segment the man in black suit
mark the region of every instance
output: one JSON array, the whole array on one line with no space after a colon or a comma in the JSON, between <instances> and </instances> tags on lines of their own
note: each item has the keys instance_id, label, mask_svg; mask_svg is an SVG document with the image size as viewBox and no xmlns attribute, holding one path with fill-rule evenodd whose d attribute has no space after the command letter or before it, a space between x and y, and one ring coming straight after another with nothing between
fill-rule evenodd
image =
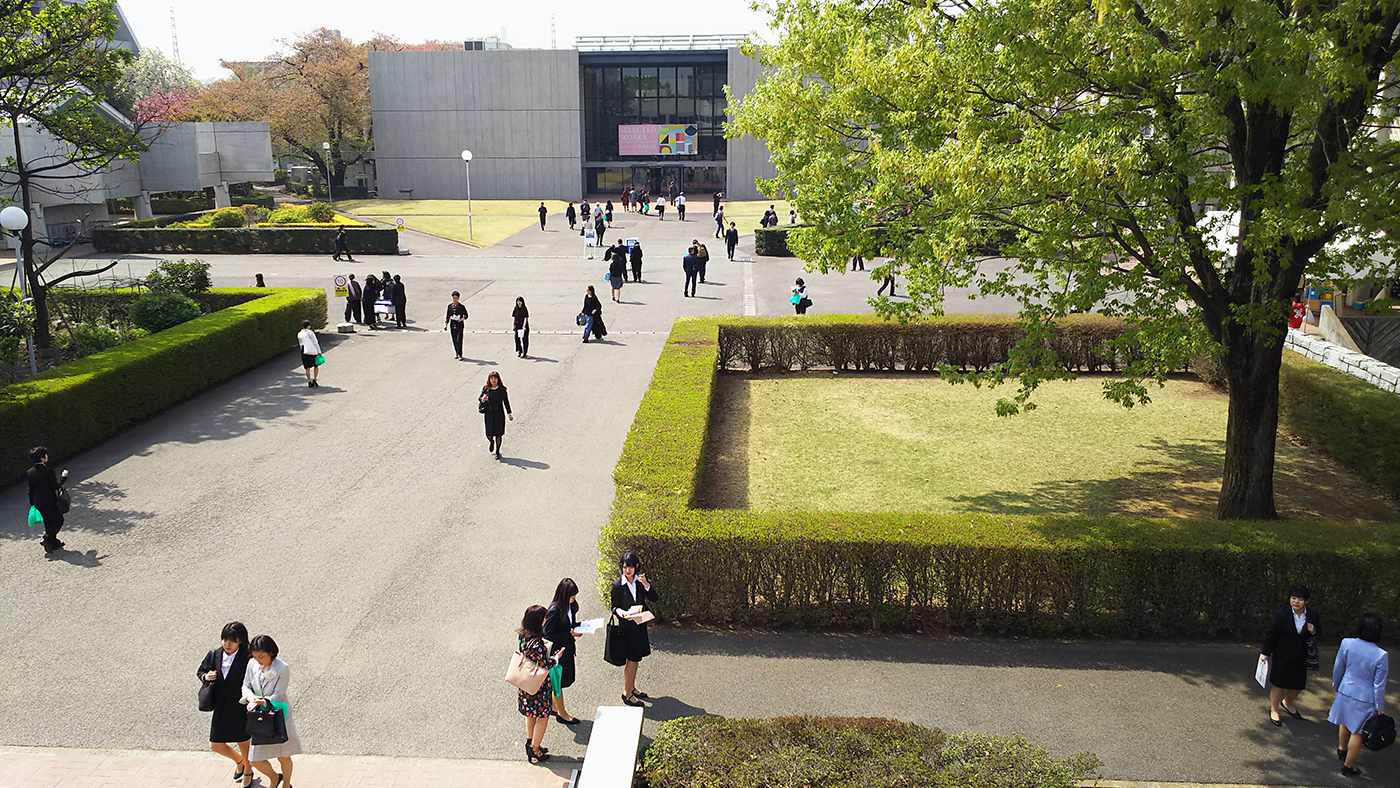
<instances>
[{"instance_id":1,"label":"man in black suit","mask_svg":"<svg viewBox=\"0 0 1400 788\"><path fill-rule=\"evenodd\" d=\"M63 514L59 509L58 491L69 473L66 469L58 477L47 464L49 451L43 445L31 449L30 455L33 466L27 471L29 503L38 510L44 521L45 536L42 541L46 554L63 547L64 543L57 538L58 533L64 522Z\"/></svg>"},{"instance_id":2,"label":"man in black suit","mask_svg":"<svg viewBox=\"0 0 1400 788\"><path fill-rule=\"evenodd\" d=\"M725 235L725 241L729 260L733 261L736 248L739 242L739 235L734 222L730 222L730 226Z\"/></svg>"},{"instance_id":3,"label":"man in black suit","mask_svg":"<svg viewBox=\"0 0 1400 788\"><path fill-rule=\"evenodd\" d=\"M352 316L355 323L362 323L361 312L361 303L363 292L361 286L355 279L355 274L349 274L347 289L347 297L344 317L346 322L351 322Z\"/></svg>"},{"instance_id":4,"label":"man in black suit","mask_svg":"<svg viewBox=\"0 0 1400 788\"><path fill-rule=\"evenodd\" d=\"M683 258L683 270L685 275L685 279L683 287L683 292L686 297L693 297L695 294L700 263L696 253L697 249L693 246L688 248L688 252Z\"/></svg>"}]
</instances>

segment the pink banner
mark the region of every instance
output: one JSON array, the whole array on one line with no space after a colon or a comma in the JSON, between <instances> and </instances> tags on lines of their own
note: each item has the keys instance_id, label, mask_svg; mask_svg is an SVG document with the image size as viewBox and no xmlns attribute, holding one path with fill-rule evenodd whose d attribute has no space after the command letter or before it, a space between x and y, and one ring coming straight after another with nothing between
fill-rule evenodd
<instances>
[{"instance_id":1,"label":"pink banner","mask_svg":"<svg viewBox=\"0 0 1400 788\"><path fill-rule=\"evenodd\" d=\"M619 155L653 156L660 154L660 125L620 125L618 129Z\"/></svg>"}]
</instances>

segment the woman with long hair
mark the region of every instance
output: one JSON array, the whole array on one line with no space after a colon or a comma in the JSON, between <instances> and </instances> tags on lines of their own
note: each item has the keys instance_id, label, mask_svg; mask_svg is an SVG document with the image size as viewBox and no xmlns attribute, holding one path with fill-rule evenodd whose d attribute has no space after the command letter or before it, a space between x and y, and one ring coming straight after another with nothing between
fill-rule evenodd
<instances>
[{"instance_id":1,"label":"woman with long hair","mask_svg":"<svg viewBox=\"0 0 1400 788\"><path fill-rule=\"evenodd\" d=\"M482 412L484 416L486 437L488 438L488 451L494 451L496 459L501 459L501 445L507 419L514 421L506 389L497 371L491 371L483 388L479 400L483 404Z\"/></svg>"},{"instance_id":2,"label":"woman with long hair","mask_svg":"<svg viewBox=\"0 0 1400 788\"><path fill-rule=\"evenodd\" d=\"M601 314L602 306L600 301L597 297L593 285L587 285L581 313L585 317L583 336L583 343L588 343L590 333L600 341L607 333Z\"/></svg>"},{"instance_id":3,"label":"woman with long hair","mask_svg":"<svg viewBox=\"0 0 1400 788\"><path fill-rule=\"evenodd\" d=\"M577 724L578 720L567 712L562 691L574 683L575 675L574 642L582 634L577 631L579 606L577 601L578 587L571 578L564 578L558 584L544 621L543 630L545 639L551 643L551 656L557 657L557 665L551 669L551 682L553 689L553 712L560 722L567 725Z\"/></svg>"},{"instance_id":4,"label":"woman with long hair","mask_svg":"<svg viewBox=\"0 0 1400 788\"><path fill-rule=\"evenodd\" d=\"M512 315L517 356L521 358L527 358L529 346L529 311L523 297L517 297Z\"/></svg>"},{"instance_id":5,"label":"woman with long hair","mask_svg":"<svg viewBox=\"0 0 1400 788\"><path fill-rule=\"evenodd\" d=\"M552 688L550 680L547 676L539 689L534 695L518 689L518 711L525 717L527 737L525 748L527 757L532 764L550 759L547 750L540 745L550 717ZM543 626L547 611L543 606L531 605L525 612L518 634L518 645L521 655L526 659L551 669L556 663L555 658L550 656L544 642Z\"/></svg>"},{"instance_id":6,"label":"woman with long hair","mask_svg":"<svg viewBox=\"0 0 1400 788\"><path fill-rule=\"evenodd\" d=\"M241 622L230 622L222 628L220 646L208 652L198 668L198 676L201 682L212 689L214 705L210 731L210 750L235 762L234 780L245 786L252 785L253 769L249 762L250 740L246 727L247 715L241 700L242 686L250 656L248 631ZM229 743L236 743L237 749L233 748Z\"/></svg>"}]
</instances>

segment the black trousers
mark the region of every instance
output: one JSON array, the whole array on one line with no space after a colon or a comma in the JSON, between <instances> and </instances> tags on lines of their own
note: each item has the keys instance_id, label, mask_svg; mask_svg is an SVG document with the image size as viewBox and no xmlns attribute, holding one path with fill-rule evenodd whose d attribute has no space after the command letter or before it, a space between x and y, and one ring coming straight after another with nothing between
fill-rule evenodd
<instances>
[{"instance_id":1,"label":"black trousers","mask_svg":"<svg viewBox=\"0 0 1400 788\"><path fill-rule=\"evenodd\" d=\"M449 326L452 340L456 356L461 358L463 350L463 341L464 327L462 323L456 322Z\"/></svg>"},{"instance_id":2,"label":"black trousers","mask_svg":"<svg viewBox=\"0 0 1400 788\"><path fill-rule=\"evenodd\" d=\"M541 216L540 221L540 225L542 230L544 230L545 229L546 219L544 216Z\"/></svg>"},{"instance_id":3,"label":"black trousers","mask_svg":"<svg viewBox=\"0 0 1400 788\"><path fill-rule=\"evenodd\" d=\"M400 328L406 328L406 304L402 302L394 304L396 321L396 326Z\"/></svg>"},{"instance_id":4,"label":"black trousers","mask_svg":"<svg viewBox=\"0 0 1400 788\"><path fill-rule=\"evenodd\" d=\"M374 310L374 301L366 299L363 302L363 312L364 324L370 326L377 326L377 317Z\"/></svg>"},{"instance_id":5,"label":"black trousers","mask_svg":"<svg viewBox=\"0 0 1400 788\"><path fill-rule=\"evenodd\" d=\"M706 268L708 257L700 262L698 272L700 281L705 282Z\"/></svg>"},{"instance_id":6,"label":"black trousers","mask_svg":"<svg viewBox=\"0 0 1400 788\"><path fill-rule=\"evenodd\" d=\"M56 540L59 532L64 523L64 515L55 508L47 507L39 508L40 513L43 518L45 535L43 541L51 543Z\"/></svg>"},{"instance_id":7,"label":"black trousers","mask_svg":"<svg viewBox=\"0 0 1400 788\"><path fill-rule=\"evenodd\" d=\"M515 342L516 352L520 355L527 355L529 347L529 331L527 327L523 332L523 337L520 332L515 332Z\"/></svg>"},{"instance_id":8,"label":"black trousers","mask_svg":"<svg viewBox=\"0 0 1400 788\"><path fill-rule=\"evenodd\" d=\"M361 301L357 299L347 299L344 318L345 322L351 322L353 315L353 322L358 323L362 323L361 310Z\"/></svg>"},{"instance_id":9,"label":"black trousers","mask_svg":"<svg viewBox=\"0 0 1400 788\"><path fill-rule=\"evenodd\" d=\"M631 267L634 281L639 282L641 281L641 276L642 262L639 260L631 263Z\"/></svg>"},{"instance_id":10,"label":"black trousers","mask_svg":"<svg viewBox=\"0 0 1400 788\"><path fill-rule=\"evenodd\" d=\"M737 248L737 244L727 244L728 260L733 261L736 248Z\"/></svg>"},{"instance_id":11,"label":"black trousers","mask_svg":"<svg viewBox=\"0 0 1400 788\"><path fill-rule=\"evenodd\" d=\"M681 205L677 207L678 217L680 221L685 221L685 205Z\"/></svg>"},{"instance_id":12,"label":"black trousers","mask_svg":"<svg viewBox=\"0 0 1400 788\"><path fill-rule=\"evenodd\" d=\"M688 295L695 295L696 291L698 272L685 272L685 281L683 287L683 292Z\"/></svg>"}]
</instances>

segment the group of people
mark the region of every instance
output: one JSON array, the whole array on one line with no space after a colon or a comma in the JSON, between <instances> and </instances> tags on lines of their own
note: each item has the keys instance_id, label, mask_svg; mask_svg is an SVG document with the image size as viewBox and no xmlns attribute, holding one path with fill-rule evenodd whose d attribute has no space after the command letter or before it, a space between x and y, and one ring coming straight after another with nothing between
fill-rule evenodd
<instances>
[{"instance_id":1,"label":"group of people","mask_svg":"<svg viewBox=\"0 0 1400 788\"><path fill-rule=\"evenodd\" d=\"M380 305L387 315L393 315L395 327L406 328L406 291L399 274L391 276L388 271L383 271L381 277L369 274L362 286L353 273L348 276L344 321L365 325L371 330L379 330L379 323L375 305L381 301L388 302Z\"/></svg>"},{"instance_id":2,"label":"group of people","mask_svg":"<svg viewBox=\"0 0 1400 788\"><path fill-rule=\"evenodd\" d=\"M558 582L550 606L531 605L525 611L518 633L517 649L524 659L549 671L537 692L517 689L517 706L526 726L525 754L531 763L545 762L550 756L542 741L551 715L567 726L580 722L566 710L563 690L575 684L577 640L581 638L577 584L569 577ZM648 695L635 687L640 662L651 653L646 622L652 619L650 605L658 600L656 588L642 571L637 554L627 551L619 560L619 576L612 584L602 657L605 662L624 669L621 699L625 705L643 707Z\"/></svg>"},{"instance_id":3,"label":"group of people","mask_svg":"<svg viewBox=\"0 0 1400 788\"><path fill-rule=\"evenodd\" d=\"M1363 730L1369 721L1383 715L1388 674L1388 653L1377 645L1383 625L1381 617L1373 612L1362 615L1352 634L1341 641L1332 672L1332 686L1336 694L1328 714L1328 721L1338 726L1337 759L1342 762L1341 773L1350 777L1361 774L1355 763L1363 742ZM1289 592L1289 602L1275 612L1267 629L1260 656L1261 672L1266 672L1270 690L1269 722L1276 727L1283 726L1282 713L1301 721L1304 715L1296 708L1295 699L1305 689L1308 670L1320 670L1317 641L1321 631L1317 612L1309 607L1310 591L1305 585L1294 585Z\"/></svg>"},{"instance_id":4,"label":"group of people","mask_svg":"<svg viewBox=\"0 0 1400 788\"><path fill-rule=\"evenodd\" d=\"M594 230L598 242L601 246L603 236L612 223L614 207L610 199L604 203L591 203L586 198L580 201L577 210L572 200L566 205L565 216L571 230L579 228L579 235L584 237L590 228ZM541 212L541 228L544 229L545 214ZM539 210L545 211L543 202Z\"/></svg>"},{"instance_id":5,"label":"group of people","mask_svg":"<svg viewBox=\"0 0 1400 788\"><path fill-rule=\"evenodd\" d=\"M208 652L198 666L200 711L212 712L209 741L211 750L235 762L233 780L246 788L252 784L255 769L269 779L268 788L292 788L293 757L303 752L289 698L290 668L279 656L279 647L270 635L250 637L243 623L235 621L224 626L220 635L220 644ZM250 728L250 714L256 719L281 720L255 738ZM280 772L270 762L276 759Z\"/></svg>"},{"instance_id":6,"label":"group of people","mask_svg":"<svg viewBox=\"0 0 1400 788\"><path fill-rule=\"evenodd\" d=\"M611 287L613 302L620 302L620 293L628 275L629 263L633 281L640 282L643 262L643 250L640 242L634 240L632 245L620 240L604 252L603 259L608 266L608 273L607 277Z\"/></svg>"}]
</instances>

